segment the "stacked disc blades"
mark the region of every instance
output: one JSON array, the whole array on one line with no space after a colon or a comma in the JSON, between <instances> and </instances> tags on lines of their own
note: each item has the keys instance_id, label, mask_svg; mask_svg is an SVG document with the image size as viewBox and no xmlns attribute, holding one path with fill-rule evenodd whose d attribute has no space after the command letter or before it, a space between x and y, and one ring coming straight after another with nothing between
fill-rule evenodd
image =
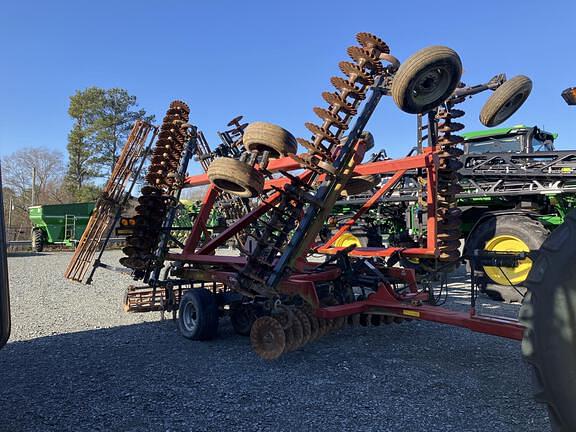
<instances>
[{"instance_id":1,"label":"stacked disc blades","mask_svg":"<svg viewBox=\"0 0 576 432\"><path fill-rule=\"evenodd\" d=\"M382 324L401 323L405 319L393 316L370 314L358 314L347 317L341 317L333 319L325 319L317 317L312 308L307 305L302 306L283 306L269 316L264 316L257 319L252 326L250 334L251 344L255 352L262 358L268 360L274 360L284 354L295 350L325 335L340 329L347 325L376 326ZM333 306L338 302L327 302L324 306Z\"/></svg>"},{"instance_id":2,"label":"stacked disc blades","mask_svg":"<svg viewBox=\"0 0 576 432\"><path fill-rule=\"evenodd\" d=\"M255 352L262 358L268 360L274 360L284 354L295 350L333 331L340 329L346 325L346 317L328 320L317 317L314 313L313 309L307 306L284 306L270 316L259 317L253 324L250 335L251 344Z\"/></svg>"},{"instance_id":3,"label":"stacked disc blades","mask_svg":"<svg viewBox=\"0 0 576 432\"><path fill-rule=\"evenodd\" d=\"M151 162L145 178L146 184L141 190L141 195L138 199L133 234L126 239L127 246L122 250L127 256L120 259L120 263L126 267L136 270L145 269L151 261L154 252L158 245L162 225L165 218L172 193L178 185L178 171L183 151L187 138L187 131L183 126L189 120L189 108L183 101L173 101L170 106L163 120L152 154Z\"/></svg>"},{"instance_id":4,"label":"stacked disc blades","mask_svg":"<svg viewBox=\"0 0 576 432\"><path fill-rule=\"evenodd\" d=\"M375 78L385 70L380 60L381 55L387 55L390 49L380 38L368 33L360 33L355 37L361 46L351 46L347 51L353 62L341 62L339 66L345 77L332 77L331 82L336 92L325 92L321 95L328 104L327 108L314 107L314 112L321 119L321 124L305 123L306 128L313 134L311 140L297 139L297 141L315 155L330 162L341 143L344 131L348 129L351 120L357 113L359 105L366 97L366 93L370 86L374 84ZM297 222L303 213L301 203L294 192L289 193L285 190L288 195L283 198L279 205L271 209L272 213L268 221L258 221L267 227L257 239L258 245L248 258L248 262L242 273L243 277L240 282L247 291L256 291L262 295L272 297L278 294L265 286L267 277L271 274L277 254L283 251L292 231L296 228ZM303 193L307 192L305 183L293 183L291 187L299 189Z\"/></svg>"},{"instance_id":5,"label":"stacked disc blades","mask_svg":"<svg viewBox=\"0 0 576 432\"><path fill-rule=\"evenodd\" d=\"M382 74L384 69L379 56L389 54L389 47L379 38L369 33L360 33L355 37L361 46L351 46L347 51L353 62L340 62L339 67L346 77L332 77L330 81L335 88L335 92L322 92L322 97L328 104L328 109L317 107L313 110L323 123L319 125L312 123L305 123L306 127L313 135L310 141L301 138L296 141L307 149L322 158L330 159L334 150L339 144L344 131L348 129L352 117L356 114L361 101L365 99L367 90L374 82L376 76Z\"/></svg>"},{"instance_id":6,"label":"stacked disc blades","mask_svg":"<svg viewBox=\"0 0 576 432\"><path fill-rule=\"evenodd\" d=\"M438 122L438 139L437 144L439 152L439 164L437 188L437 245L440 252L439 261L446 263L457 263L460 257L461 217L461 211L458 207L456 195L462 191L459 181L460 177L458 171L462 165L458 157L464 152L455 146L463 142L463 138L453 133L463 129L464 125L451 120L464 116L464 112L453 108L449 102L446 107L438 111L436 118Z\"/></svg>"}]
</instances>

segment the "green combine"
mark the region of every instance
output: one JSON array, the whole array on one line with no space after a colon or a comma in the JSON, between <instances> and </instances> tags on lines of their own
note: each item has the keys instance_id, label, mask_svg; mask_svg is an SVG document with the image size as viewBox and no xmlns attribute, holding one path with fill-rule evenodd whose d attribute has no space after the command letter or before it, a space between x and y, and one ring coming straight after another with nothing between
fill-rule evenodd
<instances>
[{"instance_id":1,"label":"green combine","mask_svg":"<svg viewBox=\"0 0 576 432\"><path fill-rule=\"evenodd\" d=\"M90 215L94 208L95 202L87 202L85 203L76 203L33 206L29 207L29 218L33 226L31 235L32 243L32 249L37 252L43 251L45 245L63 245L69 247L74 247L76 243L81 237L87 225Z\"/></svg>"}]
</instances>

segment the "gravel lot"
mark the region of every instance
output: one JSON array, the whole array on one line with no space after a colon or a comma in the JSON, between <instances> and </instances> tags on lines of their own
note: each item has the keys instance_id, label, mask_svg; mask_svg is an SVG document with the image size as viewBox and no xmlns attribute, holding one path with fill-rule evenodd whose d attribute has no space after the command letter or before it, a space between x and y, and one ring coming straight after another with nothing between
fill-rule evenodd
<instances>
[{"instance_id":1,"label":"gravel lot","mask_svg":"<svg viewBox=\"0 0 576 432\"><path fill-rule=\"evenodd\" d=\"M127 314L121 308L122 293L130 278L100 269L91 287L65 281L62 275L71 254L61 252L9 257L13 323L12 340L0 353L0 431L197 431L248 430L477 431L549 431L545 409L532 401L529 370L522 360L518 342L473 333L465 330L423 322L368 328L348 328L313 343L272 363L264 362L251 352L248 339L235 335L228 321L221 322L219 339L211 342L194 342L181 338L172 320L161 322L159 313ZM466 304L466 294L457 283L453 285L456 308ZM516 310L519 306L485 303L486 311ZM111 252L108 261L119 252Z\"/></svg>"}]
</instances>

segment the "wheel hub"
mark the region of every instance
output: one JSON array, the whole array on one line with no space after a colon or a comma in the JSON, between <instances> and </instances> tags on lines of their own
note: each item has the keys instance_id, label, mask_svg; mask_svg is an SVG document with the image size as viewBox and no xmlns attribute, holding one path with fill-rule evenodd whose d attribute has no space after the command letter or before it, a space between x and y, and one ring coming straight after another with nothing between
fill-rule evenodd
<instances>
[{"instance_id":1,"label":"wheel hub","mask_svg":"<svg viewBox=\"0 0 576 432\"><path fill-rule=\"evenodd\" d=\"M532 261L528 258L519 261L518 267L497 267L485 266L484 270L487 276L494 282L500 285L505 285L510 286L511 284L516 285L522 283L527 277L532 265ZM523 240L515 236L507 234L503 234L490 239L486 244L485 251L502 252L528 252L530 249Z\"/></svg>"}]
</instances>

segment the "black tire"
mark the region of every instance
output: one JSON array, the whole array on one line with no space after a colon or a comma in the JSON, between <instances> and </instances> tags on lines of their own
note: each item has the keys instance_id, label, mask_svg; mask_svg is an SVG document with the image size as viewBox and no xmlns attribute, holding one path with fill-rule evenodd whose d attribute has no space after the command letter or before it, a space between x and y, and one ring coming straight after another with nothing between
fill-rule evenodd
<instances>
[{"instance_id":1,"label":"black tire","mask_svg":"<svg viewBox=\"0 0 576 432\"><path fill-rule=\"evenodd\" d=\"M32 250L35 252L42 252L44 249L44 236L42 230L38 229L34 229L32 232L31 241L32 239Z\"/></svg>"},{"instance_id":2,"label":"black tire","mask_svg":"<svg viewBox=\"0 0 576 432\"><path fill-rule=\"evenodd\" d=\"M192 340L212 340L217 334L219 320L218 307L214 294L208 290L203 288L194 288L189 290L183 295L179 305L178 318L178 325L181 335Z\"/></svg>"},{"instance_id":3,"label":"black tire","mask_svg":"<svg viewBox=\"0 0 576 432\"><path fill-rule=\"evenodd\" d=\"M475 228L466 241L466 249L468 253L472 253L476 249L485 249L487 243L492 239L498 236L509 235L513 236L521 240L527 245L530 250L538 250L549 234L549 231L539 222L523 215L513 214L511 215L501 215L488 218ZM484 273L478 277L483 277L487 283L499 285L494 293L489 293L490 297L494 299L503 299L507 301L519 301L521 296L514 288L514 287L500 283L496 280L491 280L482 268L476 268L477 273ZM491 287L487 286L486 290L490 291Z\"/></svg>"},{"instance_id":4,"label":"black tire","mask_svg":"<svg viewBox=\"0 0 576 432\"><path fill-rule=\"evenodd\" d=\"M534 367L536 398L548 406L553 430L559 432L576 431L576 411L575 407L576 395L576 264L576 211L572 210L564 223L551 234L541 247L539 256L533 266L526 282L529 292L521 310L521 319L526 327L522 344L522 351L528 362Z\"/></svg>"},{"instance_id":5,"label":"black tire","mask_svg":"<svg viewBox=\"0 0 576 432\"><path fill-rule=\"evenodd\" d=\"M208 168L207 173L210 182L223 191L245 198L256 197L262 193L264 186L264 178L261 172L257 171L256 169L245 163L235 159L222 157L214 160Z\"/></svg>"},{"instance_id":6,"label":"black tire","mask_svg":"<svg viewBox=\"0 0 576 432\"><path fill-rule=\"evenodd\" d=\"M270 123L262 122L253 122L248 125L244 131L243 138L244 147L249 151L269 151L271 158L276 158L290 154L296 154L298 145L294 136L288 131L279 126Z\"/></svg>"},{"instance_id":7,"label":"black tire","mask_svg":"<svg viewBox=\"0 0 576 432\"><path fill-rule=\"evenodd\" d=\"M514 77L507 81L497 88L484 105L480 113L480 122L487 127L494 127L504 122L510 117L521 107L528 97L532 89L532 81L526 76L520 75Z\"/></svg>"},{"instance_id":8,"label":"black tire","mask_svg":"<svg viewBox=\"0 0 576 432\"><path fill-rule=\"evenodd\" d=\"M381 178L377 175L367 175L363 176L356 176L349 179L341 193L341 195L346 196L351 196L361 194L369 191L378 186Z\"/></svg>"},{"instance_id":9,"label":"black tire","mask_svg":"<svg viewBox=\"0 0 576 432\"><path fill-rule=\"evenodd\" d=\"M402 63L395 76L392 85L391 92L395 103L402 111L412 114L424 113L438 106L448 98L458 86L462 73L462 63L457 53L448 47L440 46L430 46L419 51Z\"/></svg>"}]
</instances>

